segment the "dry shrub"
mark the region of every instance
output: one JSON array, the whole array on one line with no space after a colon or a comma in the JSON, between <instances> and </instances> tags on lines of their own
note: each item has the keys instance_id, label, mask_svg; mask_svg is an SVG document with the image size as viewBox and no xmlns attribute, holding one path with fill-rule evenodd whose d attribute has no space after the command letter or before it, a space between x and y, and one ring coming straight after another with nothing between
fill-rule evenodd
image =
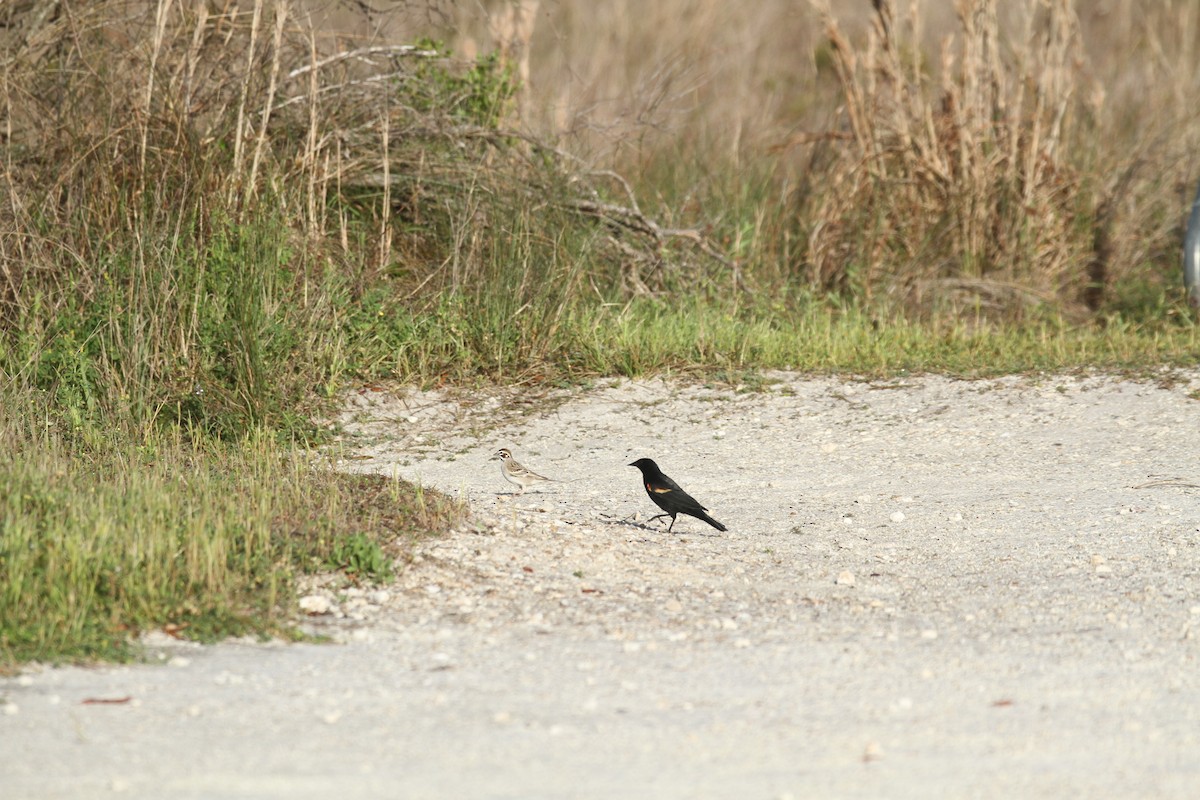
<instances>
[{"instance_id":1,"label":"dry shrub","mask_svg":"<svg viewBox=\"0 0 1200 800\"><path fill-rule=\"evenodd\" d=\"M516 104L520 58L510 66L494 56L463 63L422 43L363 40L314 27L312 11L326 4L264 0L220 5L110 0L74 6L45 5L54 13L19 17L29 27L11 35L0 97L12 136L3 213L16 216L12 230L29 230L35 218L73 240L51 242L83 260L116 229L133 230L141 216L169 209L173 217L197 211L206 229L214 213L241 219L270 210L292 227L307 247L324 248L326 257L406 274L424 290L461 289L490 277L496 261L512 255L494 250L501 237L487 234L520 218L560 214L584 231L601 221L600 262L632 272L628 285L661 284L669 244L709 260L696 231L672 231L641 214L627 184L609 170L596 170L542 140L506 128ZM46 258L30 258L35 238L19 237L0 253L11 275ZM529 2L505 29L511 37L529 37ZM362 7L360 28L385 27L376 14ZM414 15L413 4L401 4L396 13Z\"/></svg>"},{"instance_id":2,"label":"dry shrub","mask_svg":"<svg viewBox=\"0 0 1200 800\"><path fill-rule=\"evenodd\" d=\"M73 5L25 0L1 7L0 103L7 143L0 202L0 299L10 310L32 270L85 289L93 277L75 266L96 262L121 230L148 248L147 219L166 239L148 259L170 253L172 224L201 244L219 218L281 217L295 234L292 257L348 271L363 290L385 272L418 301L447 290L494 291L502 266L549 264L569 253L584 253L594 269L573 286L606 296L718 285L775 291L796 284L925 310L945 300L1012 310L1047 301L1101 305L1107 288L1172 260L1196 168L1196 15L1185 0L1120 0L1095 6L1059 0L958 0L956 21L945 2L842 4L837 20L787 0L738 5L712 0L613 3L420 0L361 4L316 0L178 3L118 0ZM414 45L419 30L497 45L512 61L459 62ZM553 274L533 268L505 278L516 291L556 283ZM528 68L527 110L517 122L514 74ZM707 237L709 230L737 259L722 258Z\"/></svg>"},{"instance_id":3,"label":"dry shrub","mask_svg":"<svg viewBox=\"0 0 1200 800\"><path fill-rule=\"evenodd\" d=\"M69 203L53 202L48 194L15 198L9 209L25 208L68 225L76 219L116 229L149 208L214 215L278 212L312 243L328 239L348 247L352 235L343 191L367 189L387 206L394 200L399 176L421 175L420 157L433 150L473 150L480 159L488 149L486 123L507 99L499 77L490 97L469 96L471 86L438 86L446 96L434 98L431 91L404 91L426 60L446 61L426 46L379 44L344 47L341 38L318 33L302 10L283 0L214 6L208 3L179 4L162 2L101 2L60 9L15 50L5 65L5 105L14 133L12 165L32 170L31 181L9 183L10 192L38 193L55 183L68 195ZM390 232L384 224L374 241L376 257L385 264L391 251ZM84 244L106 238L82 228Z\"/></svg>"},{"instance_id":4,"label":"dry shrub","mask_svg":"<svg viewBox=\"0 0 1200 800\"><path fill-rule=\"evenodd\" d=\"M472 73L424 46L346 43L318 33L298 7L283 1L224 4L109 1L84 4L34 3L8 27L0 76L0 112L7 141L0 176L0 329L5 372L53 393L60 406L72 409L76 422L121 411L136 424L167 414L225 431L278 414L338 373L354 303L373 285L395 292L414 287L448 261L446 228L478 216L479 197L506 199L560 173L531 166L529 155L501 140L493 124L509 96L502 74ZM496 186L520 178L520 192L504 193ZM470 251L454 263L474 265Z\"/></svg>"},{"instance_id":5,"label":"dry shrub","mask_svg":"<svg viewBox=\"0 0 1200 800\"><path fill-rule=\"evenodd\" d=\"M1188 0L1114 0L1102 3L1032 0L1009 3L958 0L831 4L836 16L786 0L737 5L709 0L595 3L564 0L542 4L531 61L532 125L561 132L576 150L601 154L628 174L645 178L688 223L735 224L755 237L746 257L747 284L768 288L782 280L925 311L943 301L1017 311L1048 301L1063 309L1110 304L1130 282L1177 286L1179 229L1200 173L1200 122L1192 112L1200 98L1194 57L1200 50L1200 15ZM757 194L758 212L749 220L732 207L739 193ZM753 186L747 176L773 175ZM830 23L842 47L830 43ZM722 233L736 243L739 230Z\"/></svg>"},{"instance_id":6,"label":"dry shrub","mask_svg":"<svg viewBox=\"0 0 1200 800\"><path fill-rule=\"evenodd\" d=\"M1179 266L1183 228L1200 176L1200 118L1194 112L1200 100L1200 75L1195 68L1200 39L1200 14L1195 4L1184 0L1121 0L1106 4L1078 3L1088 64L1094 77L1095 128L1088 141L1076 143L1077 160L1099 199L1093 228L1094 248L1088 267L1089 285L1083 297L1090 308L1132 309L1147 290L1158 291L1175 300L1181 299ZM1172 305L1166 313L1179 317L1181 309Z\"/></svg>"},{"instance_id":7,"label":"dry shrub","mask_svg":"<svg viewBox=\"0 0 1200 800\"><path fill-rule=\"evenodd\" d=\"M823 12L835 70L842 85L849 138L827 176L829 189L817 199L808 256L811 280L823 289L897 294L921 308L963 293L982 303L1008 308L1082 290L1088 253L1075 232L1088 201L1080 197L1081 177L1066 154L1076 123L1074 99L1080 92L1078 23L1066 0L1025 0L1026 29L1010 40L1019 43L1006 53L994 0L958 3L960 34L944 41L937 69L929 67L919 46L918 4L901 20L890 1L879 0L873 26L861 48L852 47L827 9Z\"/></svg>"}]
</instances>

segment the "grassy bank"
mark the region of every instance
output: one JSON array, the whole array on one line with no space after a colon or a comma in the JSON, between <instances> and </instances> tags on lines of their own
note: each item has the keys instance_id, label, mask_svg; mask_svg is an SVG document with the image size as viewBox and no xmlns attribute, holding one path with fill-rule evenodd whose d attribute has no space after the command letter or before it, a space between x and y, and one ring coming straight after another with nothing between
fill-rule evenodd
<instances>
[{"instance_id":1,"label":"grassy bank","mask_svg":"<svg viewBox=\"0 0 1200 800\"><path fill-rule=\"evenodd\" d=\"M375 374L418 383L435 379L452 382L501 381L577 382L602 375L641 376L670 373L709 377L731 371L783 369L807 372L885 375L900 372L937 372L969 377L1085 367L1137 373L1165 366L1195 366L1200 352L1200 328L1181 309L1174 323L1137 323L1115 316L1104 325L1071 323L1055 315L996 326L981 318L955 316L915 320L817 303L783 313L776 309L741 309L703 298L689 297L678 301L644 300L618 305L595 305L563 312L544 330L532 321L501 316L457 304L419 319L406 315L389 326L381 323L360 362Z\"/></svg>"},{"instance_id":2,"label":"grassy bank","mask_svg":"<svg viewBox=\"0 0 1200 800\"><path fill-rule=\"evenodd\" d=\"M396 480L329 473L314 452L286 438L297 432L320 442L320 431L294 412L296 396L304 407L319 408L320 398L295 394L295 384L308 382L328 397L368 376L420 383L534 382L575 384L599 375L672 375L742 385L764 368L874 375L927 372L974 376L1087 367L1143 374L1163 366L1196 366L1200 328L1181 314L1176 324L1134 324L1115 318L1105 326L1068 324L1057 317L996 328L985 321L889 319L818 303L791 314L730 308L699 297L676 303L648 300L567 310L527 309L543 325L456 300L424 315L394 309L364 326L360 307L330 305L331 333L301 327L290 339L319 341L321 352L338 352L340 369L330 359L305 361L295 352L267 371L255 395L240 396L215 373L200 376L219 390L172 398L167 387L141 398L141 405L162 409L141 431L134 429L124 400L109 407L104 383L70 384L69 375L103 375L109 367L97 356L75 355L76 370L38 393L5 391L0 422L0 486L5 486L0 539L0 668L27 660L128 658L130 635L157 626L203 640L242 632L286 633L297 574L375 564L354 578L386 579L386 566L421 536L447 528L466 511L447 499ZM299 297L267 297L285 319ZM267 316L266 330L287 324Z\"/></svg>"},{"instance_id":3,"label":"grassy bank","mask_svg":"<svg viewBox=\"0 0 1200 800\"><path fill-rule=\"evenodd\" d=\"M270 435L250 433L232 446L170 430L143 437L136 444L116 436L107 449L83 451L54 432L53 415L33 398L9 398L0 413L0 623L0 671L27 660L122 659L137 654L128 641L140 631L157 628L204 641L241 633L286 634L291 625L296 577L306 572L341 569L354 579L383 579L393 559L402 558L415 539L449 527L465 509L442 496L387 477L341 475L324 468L314 453L279 445Z\"/></svg>"}]
</instances>

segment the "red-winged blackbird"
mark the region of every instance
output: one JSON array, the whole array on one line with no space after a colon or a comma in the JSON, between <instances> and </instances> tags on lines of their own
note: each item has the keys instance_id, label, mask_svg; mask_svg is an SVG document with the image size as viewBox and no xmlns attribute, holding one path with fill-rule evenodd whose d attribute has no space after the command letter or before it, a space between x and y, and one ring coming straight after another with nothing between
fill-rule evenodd
<instances>
[{"instance_id":1,"label":"red-winged blackbird","mask_svg":"<svg viewBox=\"0 0 1200 800\"><path fill-rule=\"evenodd\" d=\"M671 522L668 528L670 532L678 514L683 513L704 521L720 531L727 531L726 526L715 520L706 513L706 509L663 472L653 460L646 458L640 458L628 466L636 467L641 471L645 488L651 500L666 513L655 515L651 520L667 516L671 516Z\"/></svg>"}]
</instances>

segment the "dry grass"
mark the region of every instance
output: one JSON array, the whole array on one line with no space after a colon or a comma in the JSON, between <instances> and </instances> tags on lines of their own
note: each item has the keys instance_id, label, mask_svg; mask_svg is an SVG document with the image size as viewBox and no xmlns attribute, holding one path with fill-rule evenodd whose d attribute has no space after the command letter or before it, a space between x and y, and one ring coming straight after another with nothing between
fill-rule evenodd
<instances>
[{"instance_id":1,"label":"dry grass","mask_svg":"<svg viewBox=\"0 0 1200 800\"><path fill-rule=\"evenodd\" d=\"M1128 307L1118 296L1132 284L1176 288L1179 234L1198 174L1200 123L1192 112L1200 94L1194 63L1200 36L1200 14L1186 0L1122 0L1092 4L1059 0L912 2L801 5L775 0L743 6L703 0L650 3L547 4L533 37L531 126L564 134L574 148L646 180L690 223L694 214L721 228L734 253L745 253L744 236L755 236L745 284L771 290L797 282L923 315L939 308L983 307L995 316L1021 318L1040 305L1074 316ZM755 193L754 209L732 215L731 186ZM749 186L746 175L771 175Z\"/></svg>"},{"instance_id":2,"label":"dry grass","mask_svg":"<svg viewBox=\"0 0 1200 800\"><path fill-rule=\"evenodd\" d=\"M1120 0L1096 6L1053 0L868 3L848 10L773 0L741 7L710 0L629 3L389 3L370 16L349 5L271 0L223 5L112 1L41 17L13 10L1 94L9 140L5 216L15 234L0 247L8 303L16 302L28 273L97 261L96 244L169 210L161 232L212 229L212 216L273 212L296 235L288 257L349 272L360 289L382 272L404 276L414 298L493 285L519 261L519 306L539 299L527 287L552 283L605 298L699 286L770 291L804 286L919 313L971 303L1020 317L1032 307L1103 310L1115 285L1160 280L1169 270L1196 167L1195 75L1198 16L1185 1ZM565 248L527 221L550 211L553 227L587 231L580 218L599 219L616 235L572 243L588 274L544 270ZM475 70L436 54L416 38L423 31L449 37L470 57L495 45L504 59ZM42 226L73 237L28 235ZM180 245L171 239L156 244L160 255Z\"/></svg>"},{"instance_id":3,"label":"dry grass","mask_svg":"<svg viewBox=\"0 0 1200 800\"><path fill-rule=\"evenodd\" d=\"M1010 306L1058 293L1080 294L1090 242L1076 235L1092 208L1081 192L1082 177L1065 153L1075 136L1072 98L1078 91L1071 65L1078 56L1077 20L1064 2L1053 1L1039 24L1038 0L1026 2L1027 29L1014 38L1035 44L1006 55L994 2L985 1L960 5L961 36L945 43L937 70L927 67L923 54L903 47L918 38L919 17L896 20L892 3L881 2L864 48L853 48L827 9L823 11L834 67L843 90L851 145L840 153L829 176L832 191L818 198L809 245L810 276L819 286L845 288L853 281L864 293L905 291L920 302L928 295L948 294L945 279L957 290L970 287L962 279L973 279L990 301L1011 297Z\"/></svg>"},{"instance_id":4,"label":"dry grass","mask_svg":"<svg viewBox=\"0 0 1200 800\"><path fill-rule=\"evenodd\" d=\"M136 422L165 416L223 433L243 425L275 424L316 388L334 392L342 375L356 370L355 348L375 335L360 308L430 310L452 294L507 315L524 314L551 331L577 298L664 285L666 261L722 266L720 255L698 231L669 229L642 213L619 175L586 168L563 151L503 127L515 109L513 73L493 58L463 64L426 43L350 42L321 31L302 5L264 0L223 6L110 0L73 7L33 3L12 18L0 67L0 112L6 145L0 173L0 315L6 370L21 383L52 391L75 419L116 414Z\"/></svg>"},{"instance_id":5,"label":"dry grass","mask_svg":"<svg viewBox=\"0 0 1200 800\"><path fill-rule=\"evenodd\" d=\"M549 358L578 309L648 297L697 297L732 312L799 314L812 302L861 304L876 319L962 313L1004 324L1059 314L1075 322L1133 314L1139 323L1176 324L1187 310L1176 297L1179 230L1193 181L1196 80L1187 66L1199 34L1188 4L1118 2L1082 13L1066 0L959 0L952 15L941 4L880 1L843 19L826 8L771 0L744 8L709 0L649 4L393 4L372 17L351 7L270 0L223 4L111 0L72 7L34 2L8 7L0 85L5 147L0 182L0 308L6 370L22 384L52 391L77 419L116 412L140 421L166 417L222 432L299 411L314 387L328 394L390 347L454 346L455 352L503 351L533 362ZM438 23L465 42L499 38L506 59L455 60L416 36ZM446 308L484 333L430 329ZM527 110L519 120L515 77L528 67ZM341 21L315 13L341 8Z\"/></svg>"}]
</instances>

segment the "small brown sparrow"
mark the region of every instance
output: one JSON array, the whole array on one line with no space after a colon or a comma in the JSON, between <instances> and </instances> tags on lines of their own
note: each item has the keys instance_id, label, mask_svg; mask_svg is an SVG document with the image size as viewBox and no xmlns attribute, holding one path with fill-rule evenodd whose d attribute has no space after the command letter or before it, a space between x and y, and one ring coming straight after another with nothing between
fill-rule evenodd
<instances>
[{"instance_id":1,"label":"small brown sparrow","mask_svg":"<svg viewBox=\"0 0 1200 800\"><path fill-rule=\"evenodd\" d=\"M502 477L519 487L518 495L522 494L527 487L540 482L554 482L554 479L548 478L525 467L515 460L510 450L506 448L502 448L494 454L493 459L499 459Z\"/></svg>"}]
</instances>

